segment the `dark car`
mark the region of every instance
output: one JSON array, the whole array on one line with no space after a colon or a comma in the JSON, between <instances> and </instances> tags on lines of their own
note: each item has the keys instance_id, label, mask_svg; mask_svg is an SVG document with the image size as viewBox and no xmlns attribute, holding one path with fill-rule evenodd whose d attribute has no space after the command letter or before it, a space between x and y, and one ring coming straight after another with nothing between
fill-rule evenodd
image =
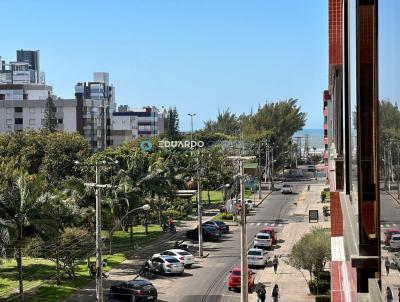
<instances>
[{"instance_id":1,"label":"dark car","mask_svg":"<svg viewBox=\"0 0 400 302\"><path fill-rule=\"evenodd\" d=\"M215 234L220 238L222 237L222 233L219 228L216 227L211 225L203 225L202 228L207 230L207 231L211 232Z\"/></svg>"},{"instance_id":2,"label":"dark car","mask_svg":"<svg viewBox=\"0 0 400 302\"><path fill-rule=\"evenodd\" d=\"M132 281L123 282L118 285L112 285L109 290L108 301L130 301L128 302L136 301L134 302L141 301L157 301L158 294L156 289L150 281L140 279L130 280Z\"/></svg>"},{"instance_id":3,"label":"dark car","mask_svg":"<svg viewBox=\"0 0 400 302\"><path fill-rule=\"evenodd\" d=\"M202 236L204 241L212 241L219 240L220 236L220 232L216 229L211 227L203 227L202 230ZM188 238L192 240L198 240L198 228L195 228L195 229L187 231L186 235L187 237Z\"/></svg>"},{"instance_id":4,"label":"dark car","mask_svg":"<svg viewBox=\"0 0 400 302\"><path fill-rule=\"evenodd\" d=\"M221 221L211 220L203 223L203 226L212 226L218 229L221 233L225 234L229 232L229 226L227 225L223 222Z\"/></svg>"}]
</instances>

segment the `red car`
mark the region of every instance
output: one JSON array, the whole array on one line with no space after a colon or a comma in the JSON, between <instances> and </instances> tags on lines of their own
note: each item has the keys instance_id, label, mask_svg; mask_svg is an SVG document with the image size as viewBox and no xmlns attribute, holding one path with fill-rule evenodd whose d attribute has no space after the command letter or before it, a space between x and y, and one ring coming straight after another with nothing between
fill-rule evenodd
<instances>
[{"instance_id":1,"label":"red car","mask_svg":"<svg viewBox=\"0 0 400 302\"><path fill-rule=\"evenodd\" d=\"M234 269L230 271L228 282L228 286L229 290L236 290L236 289L240 290L241 284L241 268L239 267L235 267ZM254 286L254 275L256 274L249 269L248 272L248 286L249 292Z\"/></svg>"},{"instance_id":2,"label":"red car","mask_svg":"<svg viewBox=\"0 0 400 302\"><path fill-rule=\"evenodd\" d=\"M390 241L393 234L400 234L400 229L396 228L389 228L384 231L385 237L384 242L386 246L388 246L390 245Z\"/></svg>"},{"instance_id":3,"label":"red car","mask_svg":"<svg viewBox=\"0 0 400 302\"><path fill-rule=\"evenodd\" d=\"M272 238L272 244L275 245L276 245L278 240L277 237L277 232L271 227L264 227L263 229L258 232L263 233L269 233L271 238Z\"/></svg>"}]
</instances>

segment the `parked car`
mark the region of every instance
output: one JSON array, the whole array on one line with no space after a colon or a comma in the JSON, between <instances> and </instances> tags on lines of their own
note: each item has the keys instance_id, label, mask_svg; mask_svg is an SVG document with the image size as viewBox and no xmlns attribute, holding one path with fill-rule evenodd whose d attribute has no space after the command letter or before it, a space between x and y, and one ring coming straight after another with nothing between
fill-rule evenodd
<instances>
[{"instance_id":1,"label":"parked car","mask_svg":"<svg viewBox=\"0 0 400 302\"><path fill-rule=\"evenodd\" d=\"M151 263L150 264L153 268L157 270L162 274L182 274L184 271L184 264L174 257L170 256L161 256L159 257L155 257L151 259Z\"/></svg>"},{"instance_id":2,"label":"parked car","mask_svg":"<svg viewBox=\"0 0 400 302\"><path fill-rule=\"evenodd\" d=\"M203 223L203 226L207 226L208 225L212 226L216 228L223 234L228 233L229 231L229 226L222 221L212 220L210 220Z\"/></svg>"},{"instance_id":3,"label":"parked car","mask_svg":"<svg viewBox=\"0 0 400 302\"><path fill-rule=\"evenodd\" d=\"M160 253L154 254L152 258L154 259L154 258L162 256L169 256L173 257L177 259L186 267L190 267L193 265L195 261L195 257L190 253L184 250L178 249L170 249Z\"/></svg>"},{"instance_id":4,"label":"parked car","mask_svg":"<svg viewBox=\"0 0 400 302\"><path fill-rule=\"evenodd\" d=\"M250 248L247 255L248 263L249 266L266 266L268 258L267 253L266 251L258 248Z\"/></svg>"},{"instance_id":5,"label":"parked car","mask_svg":"<svg viewBox=\"0 0 400 302\"><path fill-rule=\"evenodd\" d=\"M395 266L399 271L400 269L400 252L395 252L393 256L393 262Z\"/></svg>"},{"instance_id":6,"label":"parked car","mask_svg":"<svg viewBox=\"0 0 400 302\"><path fill-rule=\"evenodd\" d=\"M136 279L131 281L123 282L117 285L111 285L108 296L108 301L130 301L128 302L135 301L157 301L158 294L156 289L150 281L140 279Z\"/></svg>"},{"instance_id":7,"label":"parked car","mask_svg":"<svg viewBox=\"0 0 400 302\"><path fill-rule=\"evenodd\" d=\"M392 234L390 241L390 248L393 249L399 249L400 247L400 234Z\"/></svg>"},{"instance_id":8,"label":"parked car","mask_svg":"<svg viewBox=\"0 0 400 302\"><path fill-rule=\"evenodd\" d=\"M254 204L252 200L250 199L246 199L245 202L246 208L251 211L252 209L253 211L254 205Z\"/></svg>"},{"instance_id":9,"label":"parked car","mask_svg":"<svg viewBox=\"0 0 400 302\"><path fill-rule=\"evenodd\" d=\"M272 241L271 237L269 233L258 233L255 235L254 244L254 248L265 248L272 249Z\"/></svg>"},{"instance_id":10,"label":"parked car","mask_svg":"<svg viewBox=\"0 0 400 302\"><path fill-rule=\"evenodd\" d=\"M231 290L236 290L241 288L241 268L239 267L235 267L234 269L230 271L228 281L228 289ZM248 289L251 290L254 286L254 275L256 274L249 269L248 272Z\"/></svg>"},{"instance_id":11,"label":"parked car","mask_svg":"<svg viewBox=\"0 0 400 302\"><path fill-rule=\"evenodd\" d=\"M281 193L284 194L291 194L293 193L292 186L289 184L283 184L281 189Z\"/></svg>"},{"instance_id":12,"label":"parked car","mask_svg":"<svg viewBox=\"0 0 400 302\"><path fill-rule=\"evenodd\" d=\"M215 241L220 239L220 233L217 232L212 230L211 228L204 228L203 226L202 231L202 236L204 241ZM188 238L192 240L198 240L198 228L195 228L195 229L187 231L186 236Z\"/></svg>"},{"instance_id":13,"label":"parked car","mask_svg":"<svg viewBox=\"0 0 400 302\"><path fill-rule=\"evenodd\" d=\"M390 244L390 240L392 235L395 234L400 234L400 229L396 228L389 228L384 231L385 237L385 238L384 242L386 246L389 246Z\"/></svg>"},{"instance_id":14,"label":"parked car","mask_svg":"<svg viewBox=\"0 0 400 302\"><path fill-rule=\"evenodd\" d=\"M260 233L269 233L272 239L272 244L275 245L276 245L278 240L277 236L277 232L274 228L270 227L265 227L258 232Z\"/></svg>"}]
</instances>

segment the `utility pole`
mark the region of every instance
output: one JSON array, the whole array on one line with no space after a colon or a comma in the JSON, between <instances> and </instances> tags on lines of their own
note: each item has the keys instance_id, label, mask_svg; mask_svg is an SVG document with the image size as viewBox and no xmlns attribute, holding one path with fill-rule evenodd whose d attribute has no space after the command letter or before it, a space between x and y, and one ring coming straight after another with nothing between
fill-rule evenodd
<instances>
[{"instance_id":1,"label":"utility pole","mask_svg":"<svg viewBox=\"0 0 400 302\"><path fill-rule=\"evenodd\" d=\"M102 269L103 265L102 256L102 245L101 230L102 226L101 219L101 188L112 188L112 184L101 184L100 173L100 166L105 166L109 165L118 164L118 161L110 162L103 161L101 162L97 162L94 164L82 164L88 166L95 166L95 183L85 183L85 186L91 187L95 187L96 207L96 244L96 302L103 302L103 284L102 275L103 273ZM81 165L77 160L74 164Z\"/></svg>"},{"instance_id":2,"label":"utility pole","mask_svg":"<svg viewBox=\"0 0 400 302\"><path fill-rule=\"evenodd\" d=\"M197 196L198 216L198 237L199 253L199 257L203 257L203 247L202 228L202 209L201 190L201 181L200 164L199 157L197 160Z\"/></svg>"},{"instance_id":3,"label":"utility pole","mask_svg":"<svg viewBox=\"0 0 400 302\"><path fill-rule=\"evenodd\" d=\"M275 189L274 188L274 163L273 150L272 145L270 149L271 155L271 190Z\"/></svg>"},{"instance_id":4,"label":"utility pole","mask_svg":"<svg viewBox=\"0 0 400 302\"><path fill-rule=\"evenodd\" d=\"M241 302L248 302L248 275L247 254L247 242L246 217L246 207L245 198L244 190L245 192L244 183L244 164L242 158L239 162L240 166L240 184L241 206Z\"/></svg>"},{"instance_id":5,"label":"utility pole","mask_svg":"<svg viewBox=\"0 0 400 302\"><path fill-rule=\"evenodd\" d=\"M400 153L400 148L399 141L397 141L397 174L396 172L397 176L397 196L399 200L400 198L400 188L399 190L400 184L399 163L400 163L399 159Z\"/></svg>"},{"instance_id":6,"label":"utility pole","mask_svg":"<svg viewBox=\"0 0 400 302\"><path fill-rule=\"evenodd\" d=\"M259 195L259 199L263 198L262 197L262 178L261 161L261 141L259 141L258 148L259 157L258 155L259 162L258 164L259 180L259 189L258 191Z\"/></svg>"},{"instance_id":7,"label":"utility pole","mask_svg":"<svg viewBox=\"0 0 400 302\"><path fill-rule=\"evenodd\" d=\"M268 145L268 141L266 141L265 144L265 181L267 184L268 168L268 150L269 146Z\"/></svg>"},{"instance_id":8,"label":"utility pole","mask_svg":"<svg viewBox=\"0 0 400 302\"><path fill-rule=\"evenodd\" d=\"M193 117L197 114L195 113L188 113L188 114L191 118L191 141L193 141Z\"/></svg>"}]
</instances>

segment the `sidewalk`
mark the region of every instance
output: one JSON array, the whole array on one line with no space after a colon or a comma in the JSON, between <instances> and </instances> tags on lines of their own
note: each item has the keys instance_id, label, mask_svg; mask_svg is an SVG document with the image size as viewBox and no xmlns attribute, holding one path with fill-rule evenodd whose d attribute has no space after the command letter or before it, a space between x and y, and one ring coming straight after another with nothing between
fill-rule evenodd
<instances>
[{"instance_id":1,"label":"sidewalk","mask_svg":"<svg viewBox=\"0 0 400 302\"><path fill-rule=\"evenodd\" d=\"M269 264L262 273L258 281L266 285L267 297L266 301L270 301L271 292L274 285L278 284L281 294L280 301L303 302L311 302L315 301L315 297L310 294L306 279L309 280L309 275L308 271L299 271L288 264L290 253L293 246L299 239L313 227L319 226L324 227L330 227L330 221L323 221L322 209L323 205L320 202L320 193L324 186L323 184L312 184L310 192L302 192L297 196L299 197L296 208L292 212L292 216L303 216L305 221L299 222L291 222L285 226L282 232L278 234L278 246L269 254L271 262L274 255L278 255L279 259L279 264L277 274L274 273L272 264ZM319 223L308 223L308 209L319 210ZM253 293L249 298L249 302L253 302L257 300L257 294Z\"/></svg>"},{"instance_id":2,"label":"sidewalk","mask_svg":"<svg viewBox=\"0 0 400 302\"><path fill-rule=\"evenodd\" d=\"M152 255L165 249L171 248L176 240L184 235L187 230L195 228L198 224L198 220L193 220L189 221L182 221L180 225L177 228L176 234L166 234L164 235L154 243L140 249L134 257L126 260L116 267L110 270L108 278L103 280L103 292L106 293L112 283L131 280L137 278L137 272L146 259L152 256ZM96 286L95 280L91 280L85 287L78 290L64 301L67 302L83 302L94 301L96 298L95 290ZM218 209L208 209L203 211L203 222L211 219L220 212ZM262 199L258 198L258 193L253 200L257 206L263 202L267 198L271 192L262 190ZM230 225L237 225L237 222L226 222ZM207 257L208 253L203 256ZM107 296L104 293L104 298Z\"/></svg>"}]
</instances>

